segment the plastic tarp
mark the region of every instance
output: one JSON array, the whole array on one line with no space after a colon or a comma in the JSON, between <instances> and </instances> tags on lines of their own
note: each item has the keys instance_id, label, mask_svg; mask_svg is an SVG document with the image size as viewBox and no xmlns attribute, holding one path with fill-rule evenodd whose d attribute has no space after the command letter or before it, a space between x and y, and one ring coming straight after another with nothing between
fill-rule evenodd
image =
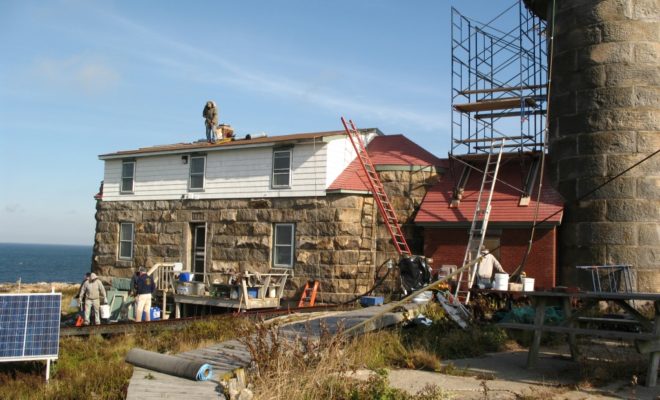
<instances>
[{"instance_id":1,"label":"plastic tarp","mask_svg":"<svg viewBox=\"0 0 660 400\"><path fill-rule=\"evenodd\" d=\"M514 308L510 311L505 313L498 313L499 320L496 322L511 323L533 324L535 317L535 309L532 307L517 307L519 308ZM545 307L544 324L549 325L556 325L563 321L565 317L562 311L556 307Z\"/></svg>"},{"instance_id":2,"label":"plastic tarp","mask_svg":"<svg viewBox=\"0 0 660 400\"><path fill-rule=\"evenodd\" d=\"M411 256L409 257L402 257L399 262L398 266L400 273L401 285L405 294L412 292L425 286L431 283L431 271L424 257L416 256Z\"/></svg>"},{"instance_id":3,"label":"plastic tarp","mask_svg":"<svg viewBox=\"0 0 660 400\"><path fill-rule=\"evenodd\" d=\"M141 349L134 348L129 351L126 357L126 362L136 366L179 377L200 381L209 380L212 376L212 367L203 360L189 360L174 356L162 354Z\"/></svg>"}]
</instances>

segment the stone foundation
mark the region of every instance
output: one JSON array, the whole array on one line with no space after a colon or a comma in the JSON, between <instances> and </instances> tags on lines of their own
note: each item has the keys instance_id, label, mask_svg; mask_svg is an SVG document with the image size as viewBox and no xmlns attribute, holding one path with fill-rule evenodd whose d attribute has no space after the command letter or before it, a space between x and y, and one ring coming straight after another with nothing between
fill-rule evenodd
<instances>
[{"instance_id":1,"label":"stone foundation","mask_svg":"<svg viewBox=\"0 0 660 400\"><path fill-rule=\"evenodd\" d=\"M140 266L148 267L161 262L182 262L190 270L191 258L192 225L206 222L206 272L237 271L265 272L271 269L273 232L275 223L295 223L295 260L292 278L287 286L287 296L297 298L308 279L316 279L321 282L318 300L326 302L336 302L348 300L371 289L377 276L385 274L387 259L398 257L387 230L379 216L371 195L351 194L330 194L324 197L224 200L193 200L98 202L96 216L97 222L92 271L103 276L128 277ZM421 236L411 224L416 208L421 202L428 186L437 179L437 175L426 172L393 171L380 173L384 183L414 249L421 251L421 246L413 246ZM118 260L119 222L131 222L135 223L134 256L130 261ZM397 289L396 274L391 274L381 292Z\"/></svg>"}]
</instances>

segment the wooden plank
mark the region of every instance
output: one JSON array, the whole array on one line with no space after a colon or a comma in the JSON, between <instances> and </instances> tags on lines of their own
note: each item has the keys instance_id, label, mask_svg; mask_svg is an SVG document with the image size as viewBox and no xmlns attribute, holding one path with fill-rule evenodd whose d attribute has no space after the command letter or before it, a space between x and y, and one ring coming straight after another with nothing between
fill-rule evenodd
<instances>
[{"instance_id":1,"label":"wooden plank","mask_svg":"<svg viewBox=\"0 0 660 400\"><path fill-rule=\"evenodd\" d=\"M567 327L565 326L557 326L543 325L539 326L531 324L507 323L498 323L496 326L507 329L527 330L534 331L538 329L541 329L546 332L567 333L572 333L576 335L583 335L601 337L634 340L652 340L656 338L653 333L641 333L605 330L588 329Z\"/></svg>"},{"instance_id":2,"label":"wooden plank","mask_svg":"<svg viewBox=\"0 0 660 400\"><path fill-rule=\"evenodd\" d=\"M660 360L660 352L657 351L650 354L647 370L646 386L651 387L656 386L657 380L658 371L658 367ZM654 336L655 334L656 340L660 335L660 301L655 301L654 305L655 307L655 321L653 331Z\"/></svg>"},{"instance_id":3,"label":"wooden plank","mask_svg":"<svg viewBox=\"0 0 660 400\"><path fill-rule=\"evenodd\" d=\"M508 136L486 137L474 139L463 139L465 140L455 139L454 142L457 143L465 144L470 143L474 143L489 142L507 140L521 140L532 139L532 136L528 135L523 135L519 136Z\"/></svg>"},{"instance_id":4,"label":"wooden plank","mask_svg":"<svg viewBox=\"0 0 660 400\"><path fill-rule=\"evenodd\" d=\"M660 352L660 338L655 340L647 341L642 341L636 340L635 343L636 350L641 354L649 354L655 352Z\"/></svg>"},{"instance_id":5,"label":"wooden plank","mask_svg":"<svg viewBox=\"0 0 660 400\"><path fill-rule=\"evenodd\" d=\"M530 97L526 97L522 99L519 97L514 97L512 98L504 98L489 100L484 100L472 103L456 104L452 107L458 111L463 112L488 111L510 109L520 107L523 100L526 106L536 107L536 101Z\"/></svg>"},{"instance_id":6,"label":"wooden plank","mask_svg":"<svg viewBox=\"0 0 660 400\"><path fill-rule=\"evenodd\" d=\"M571 302L569 298L563 298L562 301L562 305L566 320L569 328L574 328L574 323L571 317L572 313L572 309ZM573 332L568 334L569 340L569 347L571 352L571 356L573 360L577 360L579 356L579 351L577 345L576 336Z\"/></svg>"},{"instance_id":7,"label":"wooden plank","mask_svg":"<svg viewBox=\"0 0 660 400\"><path fill-rule=\"evenodd\" d=\"M546 299L544 296L539 298L535 299L535 304L534 306L536 310L534 324L535 328L532 343L528 355L527 364L527 368L533 368L536 364L538 357L540 342L543 330L543 326L545 315L545 311Z\"/></svg>"},{"instance_id":8,"label":"wooden plank","mask_svg":"<svg viewBox=\"0 0 660 400\"><path fill-rule=\"evenodd\" d=\"M569 297L581 299L593 299L598 301L603 300L603 301L612 300L639 300L660 301L660 293L647 293L637 292L631 293L609 292L576 292L572 293L566 292L546 292L537 291L533 292L522 292L522 294L530 298L539 297L555 297L559 298L564 297Z\"/></svg>"}]
</instances>

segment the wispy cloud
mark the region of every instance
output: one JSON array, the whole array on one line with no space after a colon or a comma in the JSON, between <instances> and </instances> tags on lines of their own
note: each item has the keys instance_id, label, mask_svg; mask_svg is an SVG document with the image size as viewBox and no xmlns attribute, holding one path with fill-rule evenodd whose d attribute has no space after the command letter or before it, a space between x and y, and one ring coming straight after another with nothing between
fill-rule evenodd
<instances>
[{"instance_id":1,"label":"wispy cloud","mask_svg":"<svg viewBox=\"0 0 660 400\"><path fill-rule=\"evenodd\" d=\"M14 203L10 204L6 204L4 208L5 212L10 214L14 214L21 213L25 211L21 205L17 203Z\"/></svg>"},{"instance_id":2,"label":"wispy cloud","mask_svg":"<svg viewBox=\"0 0 660 400\"><path fill-rule=\"evenodd\" d=\"M145 63L157 65L161 73L196 83L230 85L250 91L312 104L336 112L344 112L403 125L410 125L427 130L441 129L447 127L447 115L434 110L425 112L378 99L373 97L368 93L358 96L342 94L336 91L335 84L339 76L346 76L348 81L360 81L360 76L347 76L351 71L326 65L319 69L318 78L309 82L299 79L282 76L230 61L209 51L169 37L114 12L97 10L105 17L117 25L118 30L127 33L132 37L140 37L150 44L137 51L133 50L131 55L140 59ZM420 90L419 86L410 85L411 97L416 97ZM404 86L400 85L399 89L404 90Z\"/></svg>"},{"instance_id":3,"label":"wispy cloud","mask_svg":"<svg viewBox=\"0 0 660 400\"><path fill-rule=\"evenodd\" d=\"M103 93L114 88L120 81L120 74L111 65L98 59L90 58L80 55L62 59L48 58L38 59L34 64L31 70L36 79L46 84L62 87L73 88L89 95L94 95Z\"/></svg>"}]
</instances>

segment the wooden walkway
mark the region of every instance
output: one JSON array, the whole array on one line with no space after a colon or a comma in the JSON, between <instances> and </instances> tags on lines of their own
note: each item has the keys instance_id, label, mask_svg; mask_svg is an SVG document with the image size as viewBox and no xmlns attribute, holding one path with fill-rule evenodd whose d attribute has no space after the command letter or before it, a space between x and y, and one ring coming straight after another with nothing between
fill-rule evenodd
<instances>
[{"instance_id":1,"label":"wooden walkway","mask_svg":"<svg viewBox=\"0 0 660 400\"><path fill-rule=\"evenodd\" d=\"M172 399L184 398L188 400L225 398L220 394L223 392L220 381L224 375L236 369L249 365L251 358L245 346L237 340L231 340L211 346L178 354L182 359L203 359L213 367L213 377L207 381L195 381L177 377L141 368L135 367L129 384L127 396L127 400ZM314 338L320 335L322 325L330 332L336 332L340 329L348 329L368 319L382 311L381 307L366 308L317 317L310 313L308 319L289 324L281 328L281 332L284 336L301 337L311 334ZM408 304L399 311L384 313L381 317L359 329L358 334L396 324L404 320L406 313L420 307L416 304Z\"/></svg>"}]
</instances>

